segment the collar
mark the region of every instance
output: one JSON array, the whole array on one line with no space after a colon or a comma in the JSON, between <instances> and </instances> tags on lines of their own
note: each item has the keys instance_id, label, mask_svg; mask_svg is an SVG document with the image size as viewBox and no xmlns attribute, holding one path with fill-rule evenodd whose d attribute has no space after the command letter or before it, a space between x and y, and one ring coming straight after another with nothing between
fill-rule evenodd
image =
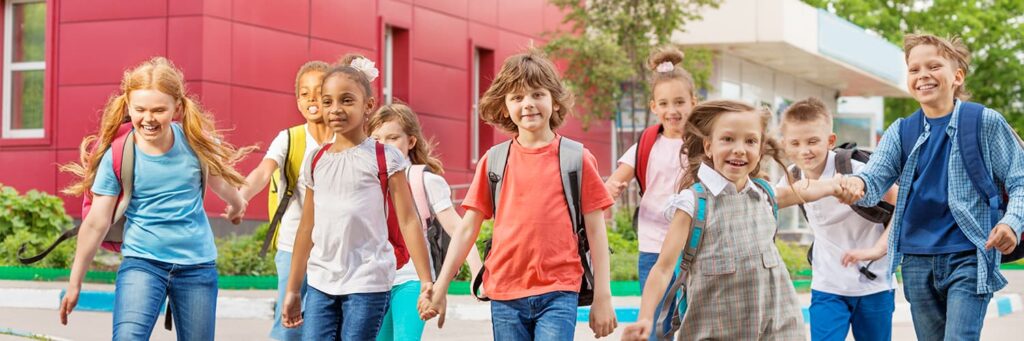
<instances>
[{"instance_id":1,"label":"collar","mask_svg":"<svg viewBox=\"0 0 1024 341\"><path fill-rule=\"evenodd\" d=\"M836 170L835 163L836 153L830 149L827 154L826 160L826 164L822 172L819 177L819 179L828 179L832 178L835 174Z\"/></svg>"},{"instance_id":2,"label":"collar","mask_svg":"<svg viewBox=\"0 0 1024 341\"><path fill-rule=\"evenodd\" d=\"M721 194L730 194L745 193L755 198L760 198L761 191L757 190L752 180L748 178L745 186L742 191L737 192L734 184L710 166L705 163L701 163L698 173L698 178L713 196L717 196Z\"/></svg>"},{"instance_id":3,"label":"collar","mask_svg":"<svg viewBox=\"0 0 1024 341\"><path fill-rule=\"evenodd\" d=\"M946 126L945 132L952 137L957 129L957 124L960 112L962 102L958 99L954 99L954 107L951 113L950 122ZM923 132L930 132L931 128L929 123L927 119L922 114Z\"/></svg>"}]
</instances>

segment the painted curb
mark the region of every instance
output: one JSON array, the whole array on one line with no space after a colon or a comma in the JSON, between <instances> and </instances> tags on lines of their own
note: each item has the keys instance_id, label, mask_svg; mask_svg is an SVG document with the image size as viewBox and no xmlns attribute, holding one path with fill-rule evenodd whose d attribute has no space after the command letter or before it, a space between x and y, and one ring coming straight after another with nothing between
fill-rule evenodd
<instances>
[{"instance_id":1,"label":"painted curb","mask_svg":"<svg viewBox=\"0 0 1024 341\"><path fill-rule=\"evenodd\" d=\"M43 334L37 334L25 331L8 328L0 327L0 335L9 335L26 338L35 339L42 339L54 341L71 341L68 339L66 339Z\"/></svg>"}]
</instances>

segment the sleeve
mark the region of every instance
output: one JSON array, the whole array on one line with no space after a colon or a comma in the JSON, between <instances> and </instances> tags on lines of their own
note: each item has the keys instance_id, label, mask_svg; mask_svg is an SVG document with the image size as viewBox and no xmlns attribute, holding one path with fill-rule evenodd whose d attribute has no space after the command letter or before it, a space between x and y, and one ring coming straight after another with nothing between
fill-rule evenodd
<instances>
[{"instance_id":1,"label":"sleeve","mask_svg":"<svg viewBox=\"0 0 1024 341\"><path fill-rule=\"evenodd\" d=\"M795 164L790 166L785 168L785 169L787 173L782 174L780 178L776 181L775 186L775 188L779 188L782 186L788 186L789 184L787 179L787 175L789 171L790 173L795 166L796 168Z\"/></svg>"},{"instance_id":2,"label":"sleeve","mask_svg":"<svg viewBox=\"0 0 1024 341\"><path fill-rule=\"evenodd\" d=\"M582 180L581 206L584 214L592 212L606 209L615 203L605 186L598 170L596 158L591 154L589 150L584 149L583 167L581 180Z\"/></svg>"},{"instance_id":3,"label":"sleeve","mask_svg":"<svg viewBox=\"0 0 1024 341\"><path fill-rule=\"evenodd\" d=\"M385 156L385 160L387 165L389 177L398 172L403 171L411 165L411 164L404 154L396 148L388 144L384 144Z\"/></svg>"},{"instance_id":4,"label":"sleeve","mask_svg":"<svg viewBox=\"0 0 1024 341\"><path fill-rule=\"evenodd\" d=\"M855 176L859 177L865 182L865 195L855 204L865 207L871 207L876 205L888 191L901 175L902 163L902 149L899 127L904 119L900 119L889 126L881 139L877 148L869 161Z\"/></svg>"},{"instance_id":5,"label":"sleeve","mask_svg":"<svg viewBox=\"0 0 1024 341\"><path fill-rule=\"evenodd\" d=\"M634 144L618 159L618 163L628 165L635 168L636 167L635 163L638 144Z\"/></svg>"},{"instance_id":6,"label":"sleeve","mask_svg":"<svg viewBox=\"0 0 1024 341\"><path fill-rule=\"evenodd\" d=\"M990 168L998 182L1002 183L1008 194L1009 198L1005 215L1000 219L999 223L1008 225L1015 231L1018 236L1024 231L1024 150L1022 150L1020 139L1001 114L991 109L986 109L983 118L983 134L990 143L984 143L982 149L987 147L990 163Z\"/></svg>"},{"instance_id":7,"label":"sleeve","mask_svg":"<svg viewBox=\"0 0 1024 341\"><path fill-rule=\"evenodd\" d=\"M462 208L467 210L472 209L477 211L483 214L485 219L492 219L493 211L493 207L488 180L487 175L487 168L488 160L485 154L478 163L476 171L466 196L462 203Z\"/></svg>"},{"instance_id":8,"label":"sleeve","mask_svg":"<svg viewBox=\"0 0 1024 341\"><path fill-rule=\"evenodd\" d=\"M671 222L677 210L681 210L692 218L695 204L695 193L689 188L671 196L666 203L664 214L665 219Z\"/></svg>"},{"instance_id":9,"label":"sleeve","mask_svg":"<svg viewBox=\"0 0 1024 341\"><path fill-rule=\"evenodd\" d=\"M431 173L425 173L424 178L424 186L430 198L430 204L434 212L440 212L452 207L453 205L451 198L451 190L449 185L443 177L439 175Z\"/></svg>"},{"instance_id":10,"label":"sleeve","mask_svg":"<svg viewBox=\"0 0 1024 341\"><path fill-rule=\"evenodd\" d=\"M121 185L117 179L113 169L112 151L108 148L101 158L100 163L97 169L93 184L91 190L94 194L110 196L115 196L121 194Z\"/></svg>"},{"instance_id":11,"label":"sleeve","mask_svg":"<svg viewBox=\"0 0 1024 341\"><path fill-rule=\"evenodd\" d=\"M313 175L312 162L314 157L323 147L323 145L308 151L307 152L303 159L302 165L300 168L300 173L297 184L297 189L302 190L306 188L315 189L313 182Z\"/></svg>"},{"instance_id":12,"label":"sleeve","mask_svg":"<svg viewBox=\"0 0 1024 341\"><path fill-rule=\"evenodd\" d=\"M272 141L267 150L264 159L270 159L275 161L280 168L285 163L287 158L289 138L286 130L280 132Z\"/></svg>"}]
</instances>

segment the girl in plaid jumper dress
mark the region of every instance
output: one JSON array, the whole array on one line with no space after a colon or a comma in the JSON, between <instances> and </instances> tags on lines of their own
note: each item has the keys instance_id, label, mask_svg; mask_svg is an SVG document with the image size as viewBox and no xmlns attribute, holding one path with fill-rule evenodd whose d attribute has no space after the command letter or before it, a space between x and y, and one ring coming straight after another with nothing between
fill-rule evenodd
<instances>
[{"instance_id":1,"label":"girl in plaid jumper dress","mask_svg":"<svg viewBox=\"0 0 1024 341\"><path fill-rule=\"evenodd\" d=\"M672 221L659 258L646 282L638 323L626 328L623 340L647 340L652 332L652 320L675 269L689 232L696 200L691 185L700 182L707 193L706 223L704 235L686 281L687 306L678 336L679 340L807 340L796 294L786 268L773 242L776 226L770 195L751 179L760 175L762 156L766 154L777 161L780 150L774 140L765 136L771 114L737 101L710 101L697 106L692 113L687 124L687 140L684 146L690 162L681 184L687 189L670 198L666 214Z\"/></svg>"}]
</instances>

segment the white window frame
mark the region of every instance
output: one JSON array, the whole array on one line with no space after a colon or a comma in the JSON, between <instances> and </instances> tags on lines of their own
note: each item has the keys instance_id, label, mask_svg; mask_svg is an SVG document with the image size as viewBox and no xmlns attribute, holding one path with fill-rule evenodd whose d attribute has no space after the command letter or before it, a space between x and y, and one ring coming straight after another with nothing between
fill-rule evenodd
<instances>
[{"instance_id":1,"label":"white window frame","mask_svg":"<svg viewBox=\"0 0 1024 341\"><path fill-rule=\"evenodd\" d=\"M474 47L473 51L471 93L472 100L470 121L471 149L471 163L475 165L479 161L480 151L480 115L479 111L480 99L480 49Z\"/></svg>"},{"instance_id":2,"label":"white window frame","mask_svg":"<svg viewBox=\"0 0 1024 341\"><path fill-rule=\"evenodd\" d=\"M383 62L384 76L382 80L382 91L384 99L384 104L388 105L393 103L393 74L394 70L393 57L393 42L394 38L392 26L386 26L385 29L383 49Z\"/></svg>"},{"instance_id":3,"label":"white window frame","mask_svg":"<svg viewBox=\"0 0 1024 341\"><path fill-rule=\"evenodd\" d=\"M44 128L34 129L12 129L11 124L11 119L13 115L11 107L13 99L11 83L14 71L39 71L47 69L44 55L44 61L30 62L13 62L13 9L15 4L20 4L42 2L46 0L9 0L4 3L4 22L3 45L4 51L3 70L2 75L3 79L2 84L3 93L2 108L3 115L2 130L2 138L41 138L45 137L45 112L43 117L44 123Z\"/></svg>"}]
</instances>

